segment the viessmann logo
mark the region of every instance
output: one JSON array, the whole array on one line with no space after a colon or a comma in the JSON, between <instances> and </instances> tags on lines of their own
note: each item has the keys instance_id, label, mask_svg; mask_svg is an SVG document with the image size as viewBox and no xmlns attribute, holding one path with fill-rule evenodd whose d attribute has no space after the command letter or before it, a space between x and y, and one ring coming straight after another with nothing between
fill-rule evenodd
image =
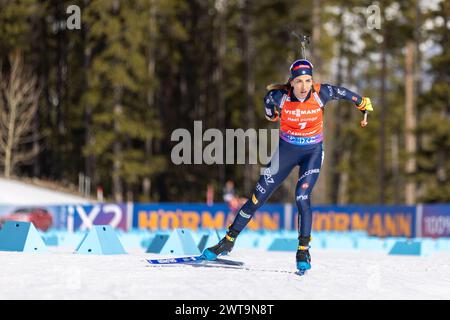
<instances>
[{"instance_id":1,"label":"viessmann logo","mask_svg":"<svg viewBox=\"0 0 450 320\"><path fill-rule=\"evenodd\" d=\"M322 111L321 110L320 108L315 108L317 109L305 110L296 109L294 110L285 110L285 113L288 115L292 115L298 117L302 116L300 115L305 115L316 114Z\"/></svg>"}]
</instances>

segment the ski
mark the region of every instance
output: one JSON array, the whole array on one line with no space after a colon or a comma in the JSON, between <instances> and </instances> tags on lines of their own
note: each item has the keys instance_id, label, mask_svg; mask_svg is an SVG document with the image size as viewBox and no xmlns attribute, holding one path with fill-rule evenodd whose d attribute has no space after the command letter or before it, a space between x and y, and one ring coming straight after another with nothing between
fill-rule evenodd
<instances>
[{"instance_id":1,"label":"ski","mask_svg":"<svg viewBox=\"0 0 450 320\"><path fill-rule=\"evenodd\" d=\"M244 266L244 262L232 260L225 259L219 258L216 259L211 261L207 260L205 260L203 261L213 262L214 265L214 261L215 262L219 264L223 264L231 266Z\"/></svg>"},{"instance_id":2,"label":"ski","mask_svg":"<svg viewBox=\"0 0 450 320\"><path fill-rule=\"evenodd\" d=\"M216 260L207 260L205 259L197 264L194 265L197 266L218 266L237 267L242 267L244 266L244 262L232 260L225 259L219 258L214 259Z\"/></svg>"},{"instance_id":3,"label":"ski","mask_svg":"<svg viewBox=\"0 0 450 320\"><path fill-rule=\"evenodd\" d=\"M204 260L204 258L201 254L197 256L193 256L181 257L172 258L154 259L146 259L147 262L153 265L161 265L176 264L191 263L200 262Z\"/></svg>"},{"instance_id":4,"label":"ski","mask_svg":"<svg viewBox=\"0 0 450 320\"><path fill-rule=\"evenodd\" d=\"M291 274L302 276L306 275L306 270L296 270L298 271L285 270L269 269L250 267L246 266L244 262L220 258L213 260L207 260L201 255L197 256L192 256L171 258L153 259L145 259L149 264L153 266L188 266L195 267L218 268L223 268L241 270L261 272L269 272Z\"/></svg>"},{"instance_id":5,"label":"ski","mask_svg":"<svg viewBox=\"0 0 450 320\"><path fill-rule=\"evenodd\" d=\"M220 268L231 269L246 270L250 270L250 269L243 266L244 265L232 264L223 263L216 261L211 261L205 260L199 263L187 264L185 264L193 267L208 268Z\"/></svg>"},{"instance_id":6,"label":"ski","mask_svg":"<svg viewBox=\"0 0 450 320\"><path fill-rule=\"evenodd\" d=\"M193 256L181 257L172 258L154 259L147 259L146 261L152 265L161 265L184 264L209 264L213 265L220 264L232 266L243 266L244 264L243 262L219 258L212 260L207 260L201 255L197 256Z\"/></svg>"}]
</instances>

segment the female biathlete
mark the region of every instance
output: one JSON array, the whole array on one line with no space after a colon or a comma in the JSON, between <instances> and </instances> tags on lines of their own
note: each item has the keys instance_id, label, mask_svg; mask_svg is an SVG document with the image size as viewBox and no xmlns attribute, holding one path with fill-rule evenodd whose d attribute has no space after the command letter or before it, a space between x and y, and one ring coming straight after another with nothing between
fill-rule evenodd
<instances>
[{"instance_id":1,"label":"female biathlete","mask_svg":"<svg viewBox=\"0 0 450 320\"><path fill-rule=\"evenodd\" d=\"M271 121L276 121L280 118L280 138L277 152L257 183L252 195L249 199L240 209L233 222L229 227L225 236L218 244L203 251L204 258L208 260L215 260L217 256L225 254L231 251L238 236L253 216L256 210L260 208L285 179L294 167L300 166L299 177L296 187L296 202L299 214L299 244L296 255L297 269L303 272L311 268L310 246L312 222L312 213L310 203L310 195L319 176L324 157L323 144L323 109L327 102L333 99L342 99L352 101L358 109L364 112L373 111L372 103L369 98L361 96L345 88L326 84L313 83L313 65L306 58L294 62L290 68L290 77L287 83L283 85L269 85L267 89L269 90L264 99L266 118Z\"/></svg>"}]
</instances>

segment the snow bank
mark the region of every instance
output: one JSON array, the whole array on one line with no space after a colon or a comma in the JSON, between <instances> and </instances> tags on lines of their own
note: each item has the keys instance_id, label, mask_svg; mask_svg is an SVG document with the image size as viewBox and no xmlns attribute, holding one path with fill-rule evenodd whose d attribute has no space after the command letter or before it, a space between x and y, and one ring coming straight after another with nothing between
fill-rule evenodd
<instances>
[{"instance_id":1,"label":"snow bank","mask_svg":"<svg viewBox=\"0 0 450 320\"><path fill-rule=\"evenodd\" d=\"M85 198L76 196L69 194L27 184L22 182L0 178L0 205L45 205L68 204L75 204L88 203L92 201Z\"/></svg>"}]
</instances>

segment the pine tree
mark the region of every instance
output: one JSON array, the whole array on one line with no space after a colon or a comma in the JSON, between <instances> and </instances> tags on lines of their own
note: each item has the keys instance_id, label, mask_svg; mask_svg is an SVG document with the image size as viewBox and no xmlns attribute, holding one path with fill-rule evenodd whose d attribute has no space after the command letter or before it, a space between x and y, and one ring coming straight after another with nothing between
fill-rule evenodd
<instances>
[{"instance_id":1,"label":"pine tree","mask_svg":"<svg viewBox=\"0 0 450 320\"><path fill-rule=\"evenodd\" d=\"M90 83L82 100L92 108L92 138L84 148L85 156L93 155L96 160L95 166L106 190L111 192L116 201L124 201L126 192L128 200L132 200L136 187L140 185L140 179L160 171L164 168L160 158L155 157L150 166L146 164L145 143L148 138L159 134L159 124L155 116L155 106L148 106L146 87L153 85L148 73L146 37L150 21L150 7L148 1L137 0L125 3L117 1L98 1L90 3L86 9L85 17L89 30L87 35L88 49L92 52L90 68L87 75ZM106 182L109 176L111 180Z\"/></svg>"},{"instance_id":2,"label":"pine tree","mask_svg":"<svg viewBox=\"0 0 450 320\"><path fill-rule=\"evenodd\" d=\"M440 53L433 56L430 60L430 68L429 73L432 78L430 88L419 97L419 105L421 116L419 120L418 131L419 136L422 141L419 152L418 165L419 169L416 175L417 180L420 184L420 201L427 202L446 202L450 201L450 163L448 160L450 153L450 53L448 49L449 39L449 32L448 27L450 15L450 7L448 2L443 1L439 3L439 8L429 13L427 18L435 26L428 33L428 38L433 40L440 47Z\"/></svg>"}]
</instances>

